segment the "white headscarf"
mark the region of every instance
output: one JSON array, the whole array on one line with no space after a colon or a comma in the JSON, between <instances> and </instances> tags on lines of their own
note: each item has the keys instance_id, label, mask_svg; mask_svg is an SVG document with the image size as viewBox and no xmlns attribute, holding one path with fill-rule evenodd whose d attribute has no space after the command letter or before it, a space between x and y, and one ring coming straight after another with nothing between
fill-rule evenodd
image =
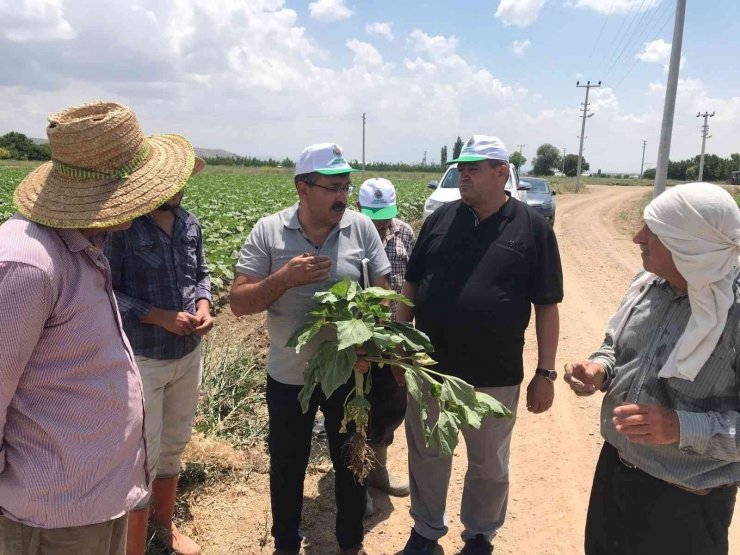
<instances>
[{"instance_id":1,"label":"white headscarf","mask_svg":"<svg viewBox=\"0 0 740 555\"><path fill-rule=\"evenodd\" d=\"M733 282L740 266L740 210L731 195L721 187L706 183L692 183L673 187L655 199L644 210L644 220L648 227L668 249L679 272L687 282L691 315L684 331L659 373L662 378L674 377L693 381L716 347L725 325L728 312L734 301ZM626 323L633 307L644 297L656 275L647 272L632 283L619 310L610 318L607 331L615 343Z\"/></svg>"}]
</instances>

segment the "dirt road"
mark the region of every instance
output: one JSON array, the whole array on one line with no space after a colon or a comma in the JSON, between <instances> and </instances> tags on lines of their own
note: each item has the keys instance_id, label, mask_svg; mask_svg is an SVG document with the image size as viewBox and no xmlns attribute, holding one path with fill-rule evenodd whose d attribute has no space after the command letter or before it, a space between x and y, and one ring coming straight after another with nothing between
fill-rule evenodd
<instances>
[{"instance_id":1,"label":"dirt road","mask_svg":"<svg viewBox=\"0 0 740 555\"><path fill-rule=\"evenodd\" d=\"M601 442L598 427L599 395L584 399L572 395L566 385L558 379L554 407L544 415L534 415L520 410L512 444L510 501L507 521L495 540L495 553L517 555L582 554L583 529L592 475ZM639 252L617 215L626 207L639 201L648 189L635 187L592 187L587 194L558 196L556 231L560 243L566 293L561 309L561 338L557 357L560 375L564 362L585 357L600 344L607 318L614 310L630 280L640 267ZM267 476L252 476L247 485L229 493L229 509L217 515L207 508L193 507L193 527L209 553L270 553ZM335 552L332 475L315 471L307 477L304 527L308 542L305 554L324 555ZM376 512L367 522L366 546L370 554L396 554L402 549L411 527L408 499L389 498L374 491ZM459 509L465 463L464 449L462 444L455 459L448 501L450 532L440 543L445 555L457 554L461 547ZM390 467L405 473L406 446L402 428L391 450ZM524 367L531 371L536 367L536 343L532 325L528 332ZM740 553L740 526L735 525L731 534L731 553ZM208 505L207 494L202 501Z\"/></svg>"}]
</instances>

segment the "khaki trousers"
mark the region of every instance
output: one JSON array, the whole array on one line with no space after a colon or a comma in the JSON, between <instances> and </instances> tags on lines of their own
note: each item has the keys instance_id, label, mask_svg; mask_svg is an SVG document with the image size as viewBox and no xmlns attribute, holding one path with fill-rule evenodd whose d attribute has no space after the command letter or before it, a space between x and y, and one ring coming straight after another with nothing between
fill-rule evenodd
<instances>
[{"instance_id":1,"label":"khaki trousers","mask_svg":"<svg viewBox=\"0 0 740 555\"><path fill-rule=\"evenodd\" d=\"M101 523L76 527L46 529L29 526L0 516L0 555L125 555L127 520L127 516Z\"/></svg>"}]
</instances>

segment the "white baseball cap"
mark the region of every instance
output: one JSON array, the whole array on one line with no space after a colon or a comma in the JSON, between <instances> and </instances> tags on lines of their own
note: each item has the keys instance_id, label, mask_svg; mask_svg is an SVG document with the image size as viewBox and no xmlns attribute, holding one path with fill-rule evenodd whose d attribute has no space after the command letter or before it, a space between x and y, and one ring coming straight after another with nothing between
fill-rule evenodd
<instances>
[{"instance_id":1,"label":"white baseball cap","mask_svg":"<svg viewBox=\"0 0 740 555\"><path fill-rule=\"evenodd\" d=\"M341 174L359 171L349 166L343 155L343 149L338 145L334 143L321 143L307 146L297 160L295 168L295 175L305 174L315 172L326 175L332 175Z\"/></svg>"},{"instance_id":2,"label":"white baseball cap","mask_svg":"<svg viewBox=\"0 0 740 555\"><path fill-rule=\"evenodd\" d=\"M359 192L359 203L361 208L361 212L374 220L386 220L395 217L398 213L395 188L389 180L377 177L366 180L361 186Z\"/></svg>"},{"instance_id":3,"label":"white baseball cap","mask_svg":"<svg viewBox=\"0 0 740 555\"><path fill-rule=\"evenodd\" d=\"M455 159L447 162L448 165L453 163L464 162L474 162L488 159L509 162L509 154L503 142L496 137L475 134L471 137L462 149L459 156Z\"/></svg>"}]
</instances>

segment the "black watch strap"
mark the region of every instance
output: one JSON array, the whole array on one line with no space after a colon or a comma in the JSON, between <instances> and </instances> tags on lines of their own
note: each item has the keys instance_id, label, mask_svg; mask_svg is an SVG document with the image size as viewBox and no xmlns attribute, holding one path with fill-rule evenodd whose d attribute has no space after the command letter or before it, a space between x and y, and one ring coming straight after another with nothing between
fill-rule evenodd
<instances>
[{"instance_id":1,"label":"black watch strap","mask_svg":"<svg viewBox=\"0 0 740 555\"><path fill-rule=\"evenodd\" d=\"M537 375L541 375L553 382L557 379L557 373L555 370L540 368L538 367L535 372Z\"/></svg>"}]
</instances>

